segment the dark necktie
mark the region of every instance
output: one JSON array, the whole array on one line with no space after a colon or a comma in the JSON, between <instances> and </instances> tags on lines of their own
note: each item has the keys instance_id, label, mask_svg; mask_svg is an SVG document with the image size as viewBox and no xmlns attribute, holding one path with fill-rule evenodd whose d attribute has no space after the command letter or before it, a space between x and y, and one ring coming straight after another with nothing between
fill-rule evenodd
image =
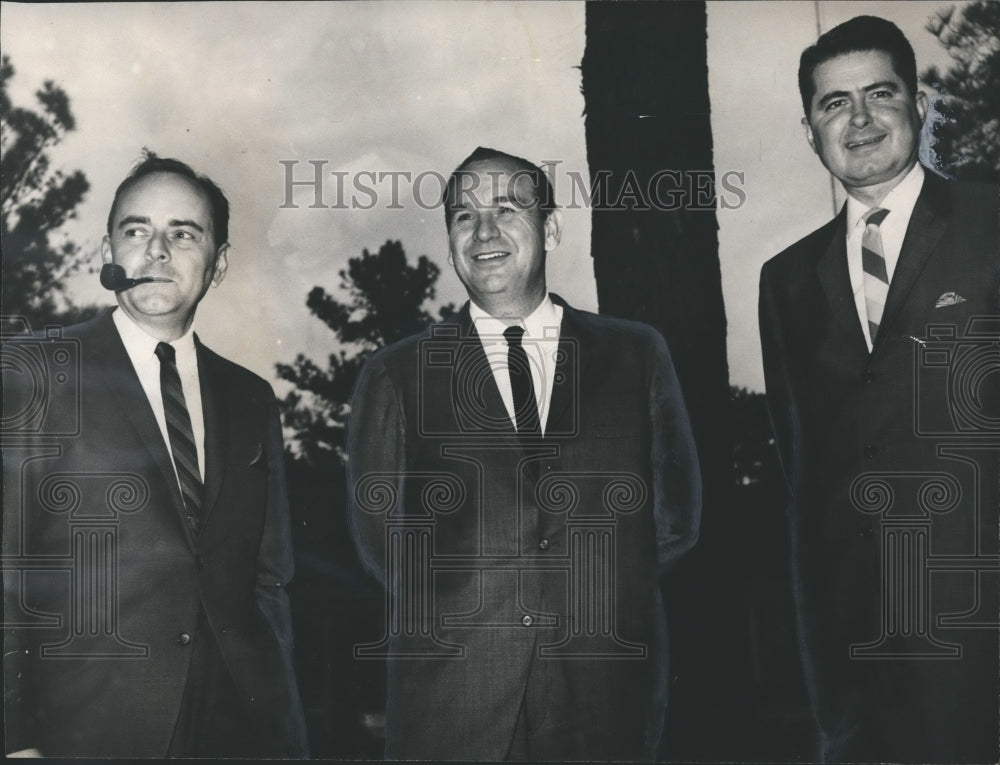
<instances>
[{"instance_id":1,"label":"dark necktie","mask_svg":"<svg viewBox=\"0 0 1000 765\"><path fill-rule=\"evenodd\" d=\"M873 344L880 325L889 287L889 280L879 225L891 211L883 208L873 208L864 215L866 225L862 240L863 287L870 337Z\"/></svg>"},{"instance_id":2,"label":"dark necktie","mask_svg":"<svg viewBox=\"0 0 1000 765\"><path fill-rule=\"evenodd\" d=\"M539 417L528 357L522 343L524 329L519 326L510 326L503 333L508 345L508 368L518 433L539 433Z\"/></svg>"},{"instance_id":3,"label":"dark necktie","mask_svg":"<svg viewBox=\"0 0 1000 765\"><path fill-rule=\"evenodd\" d=\"M193 431L175 359L175 350L170 344L159 342L154 352L160 361L160 380L165 416L173 460L180 484L184 505L193 524L197 526L200 516L203 488Z\"/></svg>"}]
</instances>

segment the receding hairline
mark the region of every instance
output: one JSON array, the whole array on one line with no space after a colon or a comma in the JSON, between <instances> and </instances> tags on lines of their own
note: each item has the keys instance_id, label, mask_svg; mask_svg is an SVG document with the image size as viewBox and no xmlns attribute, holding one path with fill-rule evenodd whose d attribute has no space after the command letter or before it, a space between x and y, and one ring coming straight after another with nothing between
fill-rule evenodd
<instances>
[{"instance_id":1,"label":"receding hairline","mask_svg":"<svg viewBox=\"0 0 1000 765\"><path fill-rule=\"evenodd\" d=\"M171 176L186 182L187 186L197 192L205 207L205 214L208 224L208 231L212 236L217 247L224 243L215 242L216 236L212 199L207 190L198 182L183 173L168 169L162 169L147 173L137 178L124 190L119 198L113 201L111 210L112 222L112 230L117 227L118 223L116 219L121 201L145 183L150 182L158 176Z\"/></svg>"},{"instance_id":2,"label":"receding hairline","mask_svg":"<svg viewBox=\"0 0 1000 765\"><path fill-rule=\"evenodd\" d=\"M478 159L457 169L452 173L452 178L456 178L465 173L480 173L489 177L499 177L505 175L511 179L519 181L523 178L527 178L530 182L536 197L540 199L538 188L541 180L538 176L542 171L535 167L512 158L501 157ZM505 164L506 167L496 168L496 164Z\"/></svg>"},{"instance_id":3,"label":"receding hairline","mask_svg":"<svg viewBox=\"0 0 1000 765\"><path fill-rule=\"evenodd\" d=\"M507 187L503 192L490 200L492 204L510 202L528 207L537 207L545 219L556 209L553 199L549 199L550 204L546 204L546 178L542 169L523 159L510 155L501 153L496 156L480 157L462 164L453 171L447 182L445 194L446 222L450 223L449 209L455 211L468 207L461 199L473 192L474 188L465 188L461 182L461 177L478 174L491 178L491 184L496 184L501 176L507 176ZM532 200L520 200L516 195L516 186L521 183L525 178L530 186ZM516 184L513 188L509 185L512 180Z\"/></svg>"}]
</instances>

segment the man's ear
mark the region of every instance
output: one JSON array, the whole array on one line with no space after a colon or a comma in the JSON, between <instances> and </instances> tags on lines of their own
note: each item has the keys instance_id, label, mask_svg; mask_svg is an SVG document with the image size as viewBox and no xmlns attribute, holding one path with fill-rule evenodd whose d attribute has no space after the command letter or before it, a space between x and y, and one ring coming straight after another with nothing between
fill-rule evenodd
<instances>
[{"instance_id":1,"label":"man's ear","mask_svg":"<svg viewBox=\"0 0 1000 765\"><path fill-rule=\"evenodd\" d=\"M545 245L545 251L549 252L553 250L557 247L561 240L562 220L561 210L555 209L550 212L546 217L544 223Z\"/></svg>"},{"instance_id":2,"label":"man's ear","mask_svg":"<svg viewBox=\"0 0 1000 765\"><path fill-rule=\"evenodd\" d=\"M212 285L218 287L223 280L228 268L228 260L227 258L230 245L226 243L219 247L217 251L212 280Z\"/></svg>"},{"instance_id":3,"label":"man's ear","mask_svg":"<svg viewBox=\"0 0 1000 765\"><path fill-rule=\"evenodd\" d=\"M925 121L929 106L928 98L925 92L917 90L915 101L920 120L922 126Z\"/></svg>"},{"instance_id":4,"label":"man's ear","mask_svg":"<svg viewBox=\"0 0 1000 765\"><path fill-rule=\"evenodd\" d=\"M815 139L808 117L803 117L801 121L805 133L806 139L811 149L816 153Z\"/></svg>"},{"instance_id":5,"label":"man's ear","mask_svg":"<svg viewBox=\"0 0 1000 765\"><path fill-rule=\"evenodd\" d=\"M113 262L110 241L110 237L106 234L102 240L101 250L102 258L102 262L106 264Z\"/></svg>"}]
</instances>

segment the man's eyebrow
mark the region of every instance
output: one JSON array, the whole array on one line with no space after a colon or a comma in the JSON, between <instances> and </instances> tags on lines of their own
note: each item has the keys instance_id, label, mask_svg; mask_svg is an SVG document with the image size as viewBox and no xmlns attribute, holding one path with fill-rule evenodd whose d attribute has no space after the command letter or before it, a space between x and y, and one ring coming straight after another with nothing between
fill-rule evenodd
<instances>
[{"instance_id":1,"label":"man's eyebrow","mask_svg":"<svg viewBox=\"0 0 1000 765\"><path fill-rule=\"evenodd\" d=\"M143 224L147 225L151 223L149 217L130 215L121 219L117 227L119 229L120 229L128 225L137 224Z\"/></svg>"},{"instance_id":2,"label":"man's eyebrow","mask_svg":"<svg viewBox=\"0 0 1000 765\"><path fill-rule=\"evenodd\" d=\"M504 195L493 198L487 201L482 202L473 196L469 202L456 200L448 206L453 210L470 209L480 209L512 204L512 197ZM523 207L523 205L514 198L513 203Z\"/></svg>"},{"instance_id":3,"label":"man's eyebrow","mask_svg":"<svg viewBox=\"0 0 1000 765\"><path fill-rule=\"evenodd\" d=\"M837 98L844 98L849 97L849 92L842 90L830 92L822 96L817 102L817 106L820 107L828 102Z\"/></svg>"},{"instance_id":4,"label":"man's eyebrow","mask_svg":"<svg viewBox=\"0 0 1000 765\"><path fill-rule=\"evenodd\" d=\"M515 207L521 210L534 207L538 203L537 199L527 203L522 202L515 197L505 195L501 195L483 202L472 196L471 202L455 201L449 205L449 209L453 212L465 210L477 210L493 208L503 206L510 206Z\"/></svg>"},{"instance_id":5,"label":"man's eyebrow","mask_svg":"<svg viewBox=\"0 0 1000 765\"><path fill-rule=\"evenodd\" d=\"M867 86L863 89L866 93L878 90L886 89L899 90L900 88L898 83L891 81L880 81Z\"/></svg>"},{"instance_id":6,"label":"man's eyebrow","mask_svg":"<svg viewBox=\"0 0 1000 765\"><path fill-rule=\"evenodd\" d=\"M866 93L883 89L891 89L895 91L899 90L899 84L892 81L880 81L866 86L862 90ZM819 108L828 102L837 98L847 98L851 94L847 91L840 90L830 92L826 94L818 100L817 105Z\"/></svg>"},{"instance_id":7,"label":"man's eyebrow","mask_svg":"<svg viewBox=\"0 0 1000 765\"><path fill-rule=\"evenodd\" d=\"M171 227L189 227L194 229L201 233L204 233L204 229L200 224L193 220L187 219L170 219L167 224Z\"/></svg>"},{"instance_id":8,"label":"man's eyebrow","mask_svg":"<svg viewBox=\"0 0 1000 765\"><path fill-rule=\"evenodd\" d=\"M116 228L120 229L128 225L140 224L145 225L151 225L150 217L131 215L123 217ZM174 227L190 227L201 233L205 233L202 225L193 220L187 219L170 219L167 226Z\"/></svg>"}]
</instances>

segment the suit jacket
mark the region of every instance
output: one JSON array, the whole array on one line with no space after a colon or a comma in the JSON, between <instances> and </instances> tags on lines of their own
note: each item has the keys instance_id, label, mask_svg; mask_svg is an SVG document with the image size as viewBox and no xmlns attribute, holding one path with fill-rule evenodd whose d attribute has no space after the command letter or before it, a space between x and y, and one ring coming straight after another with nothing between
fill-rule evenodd
<instances>
[{"instance_id":1,"label":"suit jacket","mask_svg":"<svg viewBox=\"0 0 1000 765\"><path fill-rule=\"evenodd\" d=\"M825 760L996 762L998 733L997 598L997 394L995 353L1000 294L997 187L948 183L928 171L908 227L873 350L868 353L849 281L845 239L845 212L764 264L760 287L760 322L767 392L777 444L791 497L789 515L800 643Z\"/></svg>"},{"instance_id":2,"label":"suit jacket","mask_svg":"<svg viewBox=\"0 0 1000 765\"><path fill-rule=\"evenodd\" d=\"M266 382L196 342L205 421L205 490L200 531L188 523L167 447L109 312L55 336L8 344L4 349L7 410L25 413L18 419L5 418L4 555L16 564L5 571L5 707L8 751L35 746L44 754L94 757L165 756L175 729L195 647L206 639L216 641L248 717L254 720L267 756L303 756L307 752L303 715L293 671L290 615L285 587L294 572L280 429L273 393ZM197 633L201 623L211 634Z\"/></svg>"},{"instance_id":3,"label":"suit jacket","mask_svg":"<svg viewBox=\"0 0 1000 765\"><path fill-rule=\"evenodd\" d=\"M632 759L652 757L661 732L666 701L666 631L659 577L696 542L700 515L700 479L695 449L681 393L663 338L647 326L576 311L554 296L563 309L557 364L545 437L517 437L465 305L458 319L376 353L367 363L355 387L349 426L350 522L363 562L389 589L388 633L380 644L358 648L358 655L388 657L387 756L393 758L500 760L509 752L521 704L526 703L529 723L552 733L541 759Z\"/></svg>"}]
</instances>

